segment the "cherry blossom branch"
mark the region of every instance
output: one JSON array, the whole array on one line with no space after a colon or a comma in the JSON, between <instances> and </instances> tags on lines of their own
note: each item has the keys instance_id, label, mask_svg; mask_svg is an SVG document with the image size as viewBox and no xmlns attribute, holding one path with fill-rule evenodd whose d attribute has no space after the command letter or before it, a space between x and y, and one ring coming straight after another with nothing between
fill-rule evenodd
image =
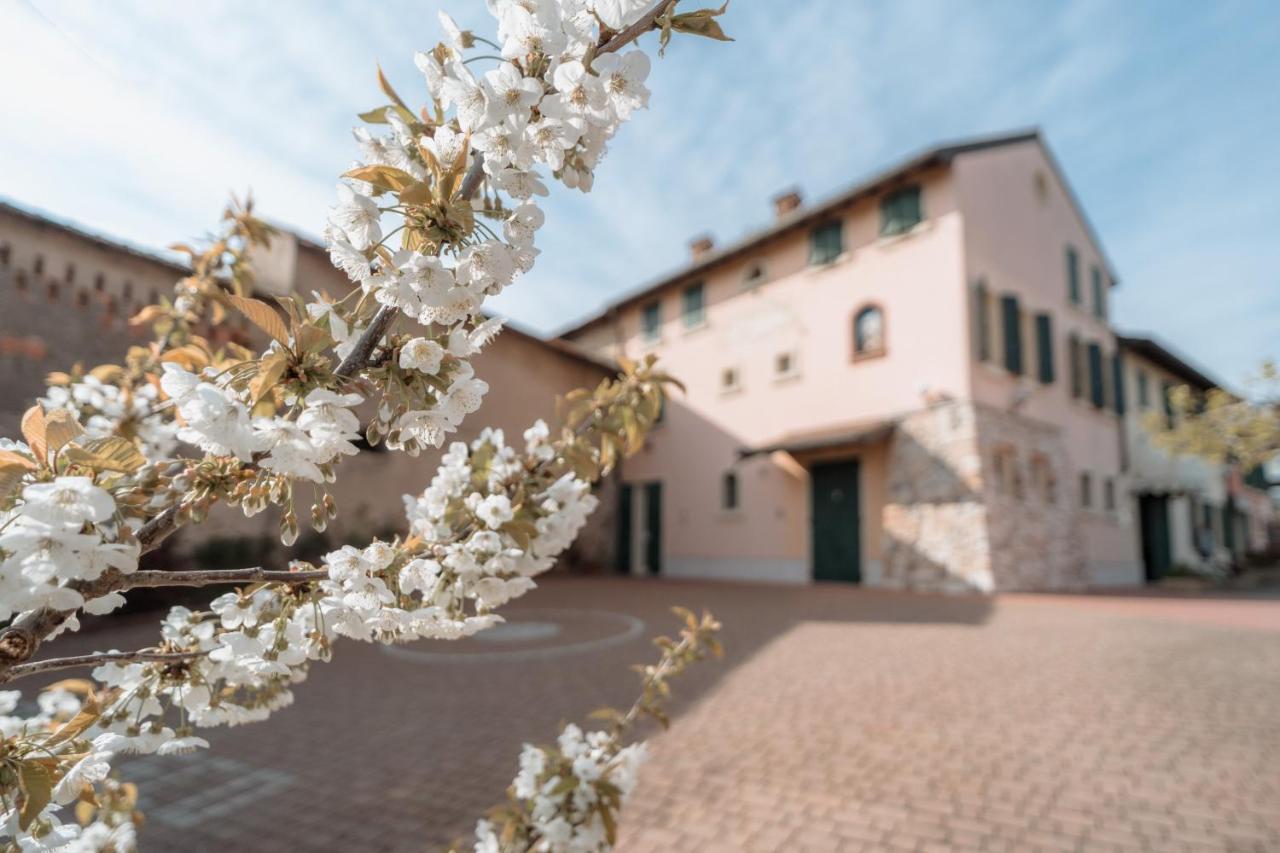
<instances>
[{"instance_id":1,"label":"cherry blossom branch","mask_svg":"<svg viewBox=\"0 0 1280 853\"><path fill-rule=\"evenodd\" d=\"M185 661L206 652L164 652L145 649L127 652L102 652L48 659L13 666L0 674L0 683L6 683L21 678L44 673L79 667L94 667L107 663L152 662Z\"/></svg>"},{"instance_id":2,"label":"cherry blossom branch","mask_svg":"<svg viewBox=\"0 0 1280 853\"><path fill-rule=\"evenodd\" d=\"M653 28L657 20L670 8L675 6L680 0L661 0L634 23L618 33L597 50L598 55L617 51Z\"/></svg>"},{"instance_id":3,"label":"cherry blossom branch","mask_svg":"<svg viewBox=\"0 0 1280 853\"><path fill-rule=\"evenodd\" d=\"M224 584L243 584L264 582L305 583L323 580L328 574L321 570L293 572L252 567L243 569L199 571L141 571L126 575L115 571L106 572L95 581L71 584L87 601L110 593L139 588L180 587L200 587ZM23 614L0 634L0 683L10 680L36 652L44 639L73 615L74 611L43 609Z\"/></svg>"},{"instance_id":4,"label":"cherry blossom branch","mask_svg":"<svg viewBox=\"0 0 1280 853\"><path fill-rule=\"evenodd\" d=\"M268 570L261 567L251 567L242 569L198 571L141 571L124 576L124 582L118 589L169 587L199 587L223 584L243 584L265 582L275 582L297 584L323 580L329 575L323 570L300 571Z\"/></svg>"}]
</instances>

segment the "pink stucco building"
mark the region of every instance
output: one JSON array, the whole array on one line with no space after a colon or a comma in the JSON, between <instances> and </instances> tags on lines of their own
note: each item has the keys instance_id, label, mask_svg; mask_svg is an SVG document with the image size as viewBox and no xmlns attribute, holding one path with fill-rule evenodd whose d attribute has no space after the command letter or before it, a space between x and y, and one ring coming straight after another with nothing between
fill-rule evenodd
<instances>
[{"instance_id":1,"label":"pink stucco building","mask_svg":"<svg viewBox=\"0 0 1280 853\"><path fill-rule=\"evenodd\" d=\"M648 449L625 466L619 546L621 568L637 573L800 582L836 578L887 587L948 590L1062 589L1142 582L1143 572L1128 478L1123 421L1123 374L1107 306L1117 275L1050 150L1036 131L936 147L829 199L806 206L795 192L776 198L773 223L724 248L700 238L686 267L625 297L563 337L602 357L656 353L688 386L688 394L672 401Z\"/></svg>"}]
</instances>

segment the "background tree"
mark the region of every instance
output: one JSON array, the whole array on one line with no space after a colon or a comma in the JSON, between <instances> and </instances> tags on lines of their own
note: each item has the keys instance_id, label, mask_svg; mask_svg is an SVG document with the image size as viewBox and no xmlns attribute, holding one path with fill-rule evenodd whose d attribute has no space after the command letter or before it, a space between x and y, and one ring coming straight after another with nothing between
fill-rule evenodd
<instances>
[{"instance_id":1,"label":"background tree","mask_svg":"<svg viewBox=\"0 0 1280 853\"><path fill-rule=\"evenodd\" d=\"M1245 397L1214 388L1201 397L1185 386L1174 389L1170 394L1171 424L1163 418L1154 417L1150 422L1159 445L1170 452L1203 457L1219 463L1238 465L1247 472L1280 456L1280 370L1273 361L1264 363L1250 384Z\"/></svg>"}]
</instances>

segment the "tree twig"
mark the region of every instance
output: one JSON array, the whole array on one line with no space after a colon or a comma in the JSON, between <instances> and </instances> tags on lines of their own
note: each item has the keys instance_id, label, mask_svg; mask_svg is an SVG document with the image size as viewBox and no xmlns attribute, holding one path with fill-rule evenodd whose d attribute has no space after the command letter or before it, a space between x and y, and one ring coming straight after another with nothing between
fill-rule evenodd
<instances>
[{"instance_id":1,"label":"tree twig","mask_svg":"<svg viewBox=\"0 0 1280 853\"><path fill-rule=\"evenodd\" d=\"M616 52L654 27L657 20L671 7L675 6L680 0L661 0L634 23L616 34L597 50L597 54Z\"/></svg>"},{"instance_id":2,"label":"tree twig","mask_svg":"<svg viewBox=\"0 0 1280 853\"><path fill-rule=\"evenodd\" d=\"M20 678L43 673L79 667L94 667L106 663L185 661L208 653L201 651L175 652L163 652L143 649L129 652L103 652L57 658L53 658L16 665L0 672L0 683L6 683Z\"/></svg>"}]
</instances>

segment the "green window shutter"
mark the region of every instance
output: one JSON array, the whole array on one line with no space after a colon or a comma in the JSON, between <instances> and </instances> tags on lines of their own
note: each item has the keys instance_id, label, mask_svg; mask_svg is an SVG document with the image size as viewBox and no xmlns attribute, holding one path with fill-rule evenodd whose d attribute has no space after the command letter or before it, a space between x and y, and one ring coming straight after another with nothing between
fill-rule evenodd
<instances>
[{"instance_id":1,"label":"green window shutter","mask_svg":"<svg viewBox=\"0 0 1280 853\"><path fill-rule=\"evenodd\" d=\"M739 505L739 487L737 474L733 472L726 472L723 477L722 486L722 508L728 510L736 509Z\"/></svg>"},{"instance_id":2,"label":"green window shutter","mask_svg":"<svg viewBox=\"0 0 1280 853\"><path fill-rule=\"evenodd\" d=\"M1150 404L1148 376L1145 371L1139 370L1137 377L1138 383L1138 404L1140 409L1144 410L1148 408Z\"/></svg>"},{"instance_id":3,"label":"green window shutter","mask_svg":"<svg viewBox=\"0 0 1280 853\"><path fill-rule=\"evenodd\" d=\"M645 306L643 310L642 323L642 328L644 339L651 341L655 340L660 336L661 318L661 303L655 301Z\"/></svg>"},{"instance_id":4,"label":"green window shutter","mask_svg":"<svg viewBox=\"0 0 1280 853\"><path fill-rule=\"evenodd\" d=\"M1101 318L1106 318L1106 309L1104 279L1101 269L1097 266L1093 266L1091 271L1092 279L1092 284L1093 312L1096 317Z\"/></svg>"},{"instance_id":5,"label":"green window shutter","mask_svg":"<svg viewBox=\"0 0 1280 853\"><path fill-rule=\"evenodd\" d=\"M1068 340L1069 371L1072 399L1079 399L1083 397L1083 378L1081 370L1082 355L1080 342L1073 333Z\"/></svg>"},{"instance_id":6,"label":"green window shutter","mask_svg":"<svg viewBox=\"0 0 1280 853\"><path fill-rule=\"evenodd\" d=\"M1004 340L1004 366L1012 373L1020 376L1023 372L1023 364L1021 330L1021 315L1017 297L1010 295L1001 296L1001 307L1002 325Z\"/></svg>"},{"instance_id":7,"label":"green window shutter","mask_svg":"<svg viewBox=\"0 0 1280 853\"><path fill-rule=\"evenodd\" d=\"M810 233L810 265L820 265L830 263L839 257L843 252L843 222L836 220L816 226Z\"/></svg>"},{"instance_id":8,"label":"green window shutter","mask_svg":"<svg viewBox=\"0 0 1280 853\"><path fill-rule=\"evenodd\" d=\"M1124 376L1124 368L1122 354L1118 351L1112 355L1113 392L1114 396L1113 404L1115 413L1120 416L1124 416L1126 409L1126 392Z\"/></svg>"},{"instance_id":9,"label":"green window shutter","mask_svg":"<svg viewBox=\"0 0 1280 853\"><path fill-rule=\"evenodd\" d=\"M699 325L705 320L704 293L704 285L702 281L685 288L682 295L682 312L684 327L691 328Z\"/></svg>"},{"instance_id":10,"label":"green window shutter","mask_svg":"<svg viewBox=\"0 0 1280 853\"><path fill-rule=\"evenodd\" d=\"M1043 384L1051 384L1055 379L1053 343L1052 318L1048 313L1036 314L1035 320L1037 336L1038 362L1038 379Z\"/></svg>"},{"instance_id":11,"label":"green window shutter","mask_svg":"<svg viewBox=\"0 0 1280 853\"><path fill-rule=\"evenodd\" d=\"M1162 383L1162 406L1167 428L1173 429L1174 425L1174 414L1172 400L1172 394L1174 386L1169 383Z\"/></svg>"},{"instance_id":12,"label":"green window shutter","mask_svg":"<svg viewBox=\"0 0 1280 853\"><path fill-rule=\"evenodd\" d=\"M1072 304L1077 305L1081 304L1081 299L1079 273L1079 257L1074 247L1066 246L1066 269L1069 299Z\"/></svg>"},{"instance_id":13,"label":"green window shutter","mask_svg":"<svg viewBox=\"0 0 1280 853\"><path fill-rule=\"evenodd\" d=\"M881 221L880 232L881 236L890 236L905 233L923 220L920 186L912 186L898 190L885 197L881 203Z\"/></svg>"},{"instance_id":14,"label":"green window shutter","mask_svg":"<svg viewBox=\"0 0 1280 853\"><path fill-rule=\"evenodd\" d=\"M979 281L975 289L975 306L977 354L978 361L986 362L992 358L991 336L991 315L990 294L984 282Z\"/></svg>"},{"instance_id":15,"label":"green window shutter","mask_svg":"<svg viewBox=\"0 0 1280 853\"><path fill-rule=\"evenodd\" d=\"M1100 345L1096 343L1091 343L1087 345L1088 366L1090 389L1090 400L1096 408L1104 408L1106 404L1105 395L1105 382L1103 370L1103 355Z\"/></svg>"}]
</instances>

